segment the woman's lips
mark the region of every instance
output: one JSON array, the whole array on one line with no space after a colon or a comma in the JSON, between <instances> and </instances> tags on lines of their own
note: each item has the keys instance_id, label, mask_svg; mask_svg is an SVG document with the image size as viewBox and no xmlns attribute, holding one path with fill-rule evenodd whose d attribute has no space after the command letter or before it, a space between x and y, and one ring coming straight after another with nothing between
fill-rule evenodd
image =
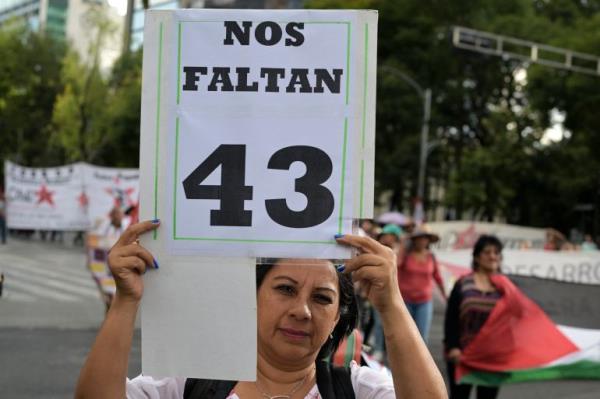
<instances>
[{"instance_id":1,"label":"woman's lips","mask_svg":"<svg viewBox=\"0 0 600 399\"><path fill-rule=\"evenodd\" d=\"M306 332L301 330L297 330L288 328L280 328L280 330L284 336L291 338L298 339L300 339L308 337L310 335Z\"/></svg>"}]
</instances>

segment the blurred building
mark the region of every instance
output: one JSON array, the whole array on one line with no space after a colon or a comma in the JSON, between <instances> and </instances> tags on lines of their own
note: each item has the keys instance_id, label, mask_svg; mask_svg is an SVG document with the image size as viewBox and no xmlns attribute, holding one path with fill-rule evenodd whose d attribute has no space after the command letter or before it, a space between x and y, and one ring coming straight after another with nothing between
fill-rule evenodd
<instances>
[{"instance_id":1,"label":"blurred building","mask_svg":"<svg viewBox=\"0 0 600 399\"><path fill-rule=\"evenodd\" d=\"M41 30L48 33L57 39L64 40L68 4L68 0L0 0L0 26L4 26L12 24L26 25L33 30Z\"/></svg>"},{"instance_id":2,"label":"blurred building","mask_svg":"<svg viewBox=\"0 0 600 399\"><path fill-rule=\"evenodd\" d=\"M242 9L294 9L303 8L304 0L148 0L149 8L154 9L202 8L219 8ZM142 4L142 0L134 0L134 10L132 18L131 39L131 49L137 49L143 44L144 10Z\"/></svg>"},{"instance_id":3,"label":"blurred building","mask_svg":"<svg viewBox=\"0 0 600 399\"><path fill-rule=\"evenodd\" d=\"M110 4L116 0L0 0L0 28L5 28L14 25L26 25L32 30L41 32L59 40L68 41L79 54L84 61L90 60L90 47L96 38L97 34L91 23L89 14L92 9L100 10L111 23L112 27L112 32L104 41L99 58L101 69L106 70L111 66L120 53L121 49L121 39L123 30L124 14L120 15L118 9Z\"/></svg>"},{"instance_id":4,"label":"blurred building","mask_svg":"<svg viewBox=\"0 0 600 399\"><path fill-rule=\"evenodd\" d=\"M101 14L105 24L110 26L108 31L102 41L98 59L101 70L108 71L122 52L122 40L125 17L125 10L113 5L118 5L119 2L107 0L63 0L68 2L68 14L66 22L66 38L85 62L90 62L95 58L94 49L95 43L98 39L98 30L95 26L94 19L99 17L94 15L95 12Z\"/></svg>"},{"instance_id":5,"label":"blurred building","mask_svg":"<svg viewBox=\"0 0 600 399\"><path fill-rule=\"evenodd\" d=\"M0 29L11 24L25 24L33 30L42 32L60 40L66 40L77 51L84 62L94 59L92 48L97 38L97 31L91 22L90 9L100 9L112 26L112 31L103 41L99 59L101 69L107 71L122 52L125 43L123 39L127 20L127 0L0 0ZM304 0L147 0L148 6L152 9L201 8L264 9L290 9L303 7ZM143 44L144 9L142 0L133 0L133 11L131 17L131 28L129 44L130 49L137 49Z\"/></svg>"}]
</instances>

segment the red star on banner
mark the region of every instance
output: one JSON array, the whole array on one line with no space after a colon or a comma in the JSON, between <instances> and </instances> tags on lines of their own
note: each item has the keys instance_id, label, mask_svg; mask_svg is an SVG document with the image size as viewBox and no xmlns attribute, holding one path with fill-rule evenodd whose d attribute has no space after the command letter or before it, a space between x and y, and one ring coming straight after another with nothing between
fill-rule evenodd
<instances>
[{"instance_id":1,"label":"red star on banner","mask_svg":"<svg viewBox=\"0 0 600 399\"><path fill-rule=\"evenodd\" d=\"M462 232L458 232L457 236L457 240L454 245L454 249L468 249L473 247L478 238L479 238L480 234L475 231L475 225L471 224L466 230Z\"/></svg>"},{"instance_id":2,"label":"red star on banner","mask_svg":"<svg viewBox=\"0 0 600 399\"><path fill-rule=\"evenodd\" d=\"M37 204L39 205L43 202L47 202L52 206L54 206L54 204L52 196L55 192L47 190L46 184L42 184L39 191L35 192L38 196L38 200Z\"/></svg>"},{"instance_id":3,"label":"red star on banner","mask_svg":"<svg viewBox=\"0 0 600 399\"><path fill-rule=\"evenodd\" d=\"M82 192L77 198L78 203L81 208L85 208L87 207L89 203L89 199L85 192L82 191Z\"/></svg>"},{"instance_id":4,"label":"red star on banner","mask_svg":"<svg viewBox=\"0 0 600 399\"><path fill-rule=\"evenodd\" d=\"M136 204L130 196L135 192L135 188L120 188L120 179L118 175L113 179L114 186L111 188L105 188L105 192L112 196L114 200L114 207L130 207Z\"/></svg>"}]
</instances>

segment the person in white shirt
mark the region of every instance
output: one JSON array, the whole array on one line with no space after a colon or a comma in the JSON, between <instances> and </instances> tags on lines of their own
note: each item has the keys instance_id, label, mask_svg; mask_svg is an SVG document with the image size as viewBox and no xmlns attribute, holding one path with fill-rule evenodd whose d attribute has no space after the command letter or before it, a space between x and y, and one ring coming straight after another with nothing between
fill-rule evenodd
<instances>
[{"instance_id":1,"label":"person in white shirt","mask_svg":"<svg viewBox=\"0 0 600 399\"><path fill-rule=\"evenodd\" d=\"M353 328L357 318L356 305L352 289L352 281L361 283L369 300L381 314L392 378L352 363L350 374L354 396L358 399L388 399L395 398L412 399L447 398L444 382L403 301L398 287L396 273L396 256L392 250L367 237L348 235L336 237L338 243L355 247L359 254L337 269L327 260L281 259L270 265L257 267L258 347L257 382L237 382L226 397L233 399L283 399L320 398L316 366ZM178 399L183 398L186 382L185 378L169 378L158 380L143 375L130 381L126 377L136 314L143 294L143 274L149 268L158 268L157 262L149 252L136 242L139 235L158 228L159 220L134 224L124 232L109 254L109 263L117 285L117 291L113 302L80 375L75 398L143 398Z\"/></svg>"}]
</instances>

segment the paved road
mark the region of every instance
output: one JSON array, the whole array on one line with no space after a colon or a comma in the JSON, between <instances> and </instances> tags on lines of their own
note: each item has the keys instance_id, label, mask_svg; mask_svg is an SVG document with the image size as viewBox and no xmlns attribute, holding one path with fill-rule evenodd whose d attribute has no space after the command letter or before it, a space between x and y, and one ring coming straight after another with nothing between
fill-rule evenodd
<instances>
[{"instance_id":1,"label":"paved road","mask_svg":"<svg viewBox=\"0 0 600 399\"><path fill-rule=\"evenodd\" d=\"M11 399L37 398L60 399L71 398L79 371L103 318L104 308L89 274L85 267L85 254L81 248L41 242L10 240L8 245L0 247L0 268L6 275L4 296L0 300L0 397ZM554 381L550 382L514 385L501 388L500 399L516 398L573 399L600 399L600 381ZM441 360L442 305L436 304L431 341L431 350L443 371ZM138 331L134 339L128 375L132 377L140 373L140 340Z\"/></svg>"}]
</instances>

